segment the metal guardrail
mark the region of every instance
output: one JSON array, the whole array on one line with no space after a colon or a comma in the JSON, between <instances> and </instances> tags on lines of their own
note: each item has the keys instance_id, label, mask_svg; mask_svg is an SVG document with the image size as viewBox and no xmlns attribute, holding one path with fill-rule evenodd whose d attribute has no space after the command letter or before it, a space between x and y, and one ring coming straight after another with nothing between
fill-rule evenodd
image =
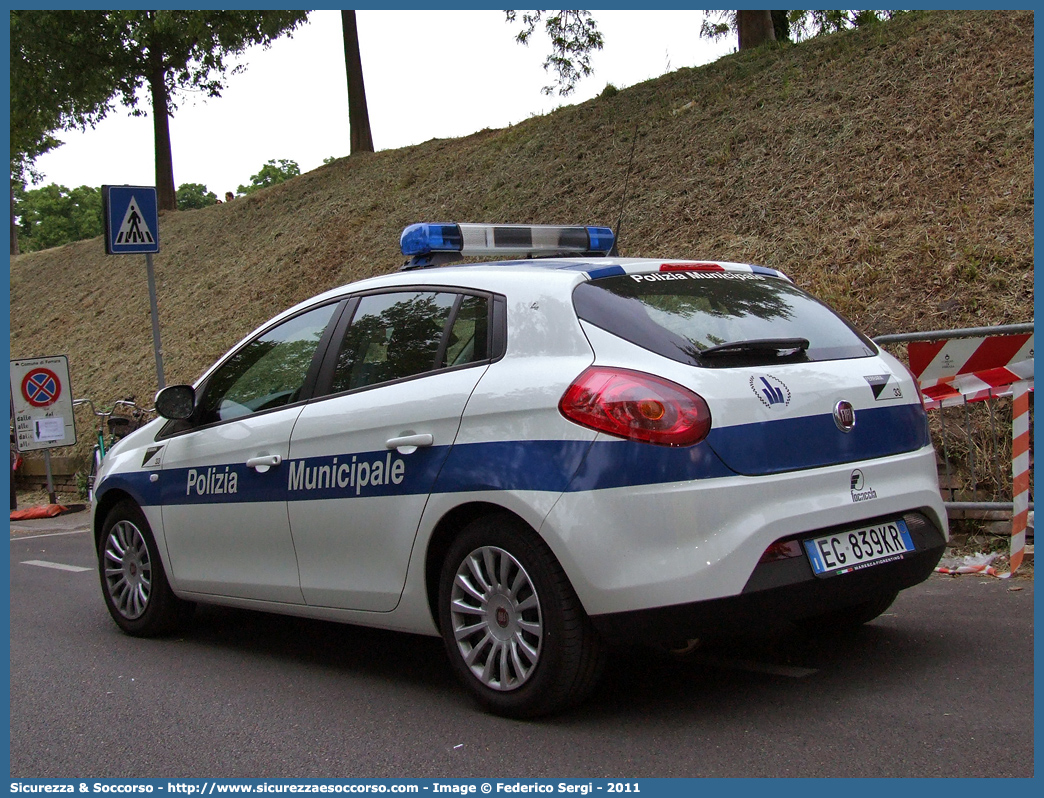
<instances>
[{"instance_id":1,"label":"metal guardrail","mask_svg":"<svg viewBox=\"0 0 1044 798\"><path fill-rule=\"evenodd\" d=\"M933 437L942 457L941 486L948 512L969 512L1012 511L1011 416L1010 404L1000 405L997 399L972 403L968 402L931 411L930 418ZM1031 333L1034 329L1034 322L1016 324L937 331L882 335L872 339L879 345L893 345L924 341L935 341ZM1033 509L1031 468L1029 508ZM1032 401L1030 407L1030 424L1032 430ZM1030 457L1032 462L1033 451L1031 434ZM902 360L906 354L894 351Z\"/></svg>"},{"instance_id":2,"label":"metal guardrail","mask_svg":"<svg viewBox=\"0 0 1044 798\"><path fill-rule=\"evenodd\" d=\"M949 340L959 338L979 337L997 335L1006 335L1030 332L1034 332L1034 322L986 327L968 328L953 330L882 335L874 338L875 343L880 344L905 343L915 341L930 341Z\"/></svg>"}]
</instances>

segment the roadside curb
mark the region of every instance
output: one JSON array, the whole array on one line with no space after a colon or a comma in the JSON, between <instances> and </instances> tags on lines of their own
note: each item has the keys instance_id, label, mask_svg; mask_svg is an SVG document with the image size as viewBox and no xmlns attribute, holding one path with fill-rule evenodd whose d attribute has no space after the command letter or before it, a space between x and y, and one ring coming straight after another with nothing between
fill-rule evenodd
<instances>
[{"instance_id":1,"label":"roadside curb","mask_svg":"<svg viewBox=\"0 0 1044 798\"><path fill-rule=\"evenodd\" d=\"M34 519L10 522L11 537L16 538L39 534L86 531L90 529L91 515L89 508L81 511L63 514L52 518Z\"/></svg>"}]
</instances>

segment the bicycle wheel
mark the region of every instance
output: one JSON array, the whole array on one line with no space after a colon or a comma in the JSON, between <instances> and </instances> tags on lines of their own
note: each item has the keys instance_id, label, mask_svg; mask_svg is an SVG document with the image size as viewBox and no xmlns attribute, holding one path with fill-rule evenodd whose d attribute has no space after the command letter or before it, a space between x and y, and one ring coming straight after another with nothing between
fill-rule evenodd
<instances>
[{"instance_id":1,"label":"bicycle wheel","mask_svg":"<svg viewBox=\"0 0 1044 798\"><path fill-rule=\"evenodd\" d=\"M99 447L96 445L93 450L87 478L87 497L89 502L93 502L94 496L94 488L97 475L100 469L102 457Z\"/></svg>"}]
</instances>

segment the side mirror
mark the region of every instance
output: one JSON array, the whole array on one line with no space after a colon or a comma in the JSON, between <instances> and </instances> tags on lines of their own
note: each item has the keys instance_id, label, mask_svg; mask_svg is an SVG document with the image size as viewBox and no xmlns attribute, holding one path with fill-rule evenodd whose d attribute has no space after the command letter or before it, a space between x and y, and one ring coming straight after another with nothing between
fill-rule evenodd
<instances>
[{"instance_id":1,"label":"side mirror","mask_svg":"<svg viewBox=\"0 0 1044 798\"><path fill-rule=\"evenodd\" d=\"M195 392L193 387L189 385L173 385L165 388L158 392L155 398L155 408L157 413L164 418L174 420L187 420L193 416L195 409Z\"/></svg>"}]
</instances>

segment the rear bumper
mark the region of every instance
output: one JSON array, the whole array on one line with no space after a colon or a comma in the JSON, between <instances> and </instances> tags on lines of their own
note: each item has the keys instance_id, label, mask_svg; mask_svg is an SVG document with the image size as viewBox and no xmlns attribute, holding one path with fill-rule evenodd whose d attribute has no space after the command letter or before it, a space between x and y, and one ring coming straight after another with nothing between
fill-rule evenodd
<instances>
[{"instance_id":1,"label":"rear bumper","mask_svg":"<svg viewBox=\"0 0 1044 798\"><path fill-rule=\"evenodd\" d=\"M929 446L917 452L880 459L760 477L727 476L665 481L594 490L569 491L561 495L538 530L561 564L590 617L713 601L743 593L767 548L776 541L817 536L831 530L857 528L877 518L894 519L917 509L942 531L947 529L946 513L939 490L934 451ZM635 466L628 458L638 446L614 444L609 456L603 452L606 473Z\"/></svg>"},{"instance_id":2,"label":"rear bumper","mask_svg":"<svg viewBox=\"0 0 1044 798\"><path fill-rule=\"evenodd\" d=\"M657 608L590 616L602 637L613 642L669 642L734 631L778 629L794 622L866 602L886 592L902 590L922 582L931 575L946 547L945 535L922 513L907 513L906 518L916 549L901 560L871 567L861 571L825 578L816 578L805 555L757 565L740 595ZM828 529L789 538L802 539L829 533Z\"/></svg>"}]
</instances>

